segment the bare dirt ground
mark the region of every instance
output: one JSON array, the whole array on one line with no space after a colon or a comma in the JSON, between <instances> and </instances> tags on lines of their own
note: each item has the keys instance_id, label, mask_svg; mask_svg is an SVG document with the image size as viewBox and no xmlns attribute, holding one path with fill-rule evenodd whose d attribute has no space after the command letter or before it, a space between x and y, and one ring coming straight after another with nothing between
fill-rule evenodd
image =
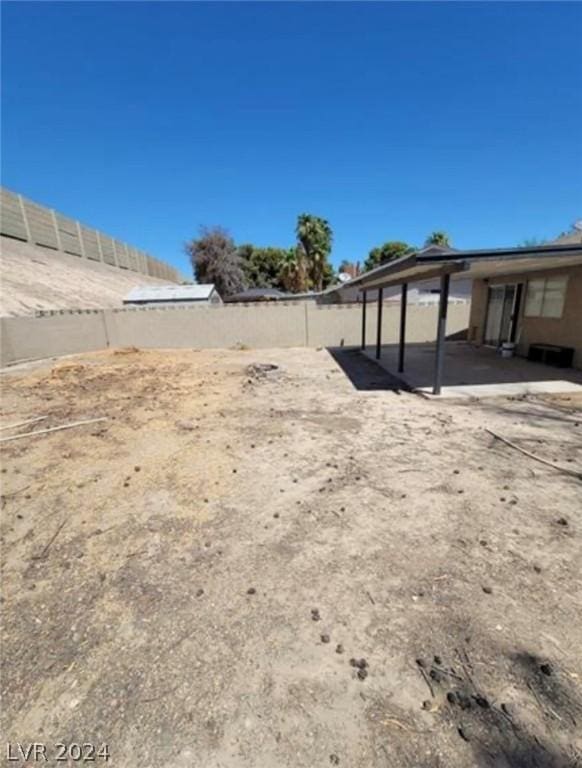
<instances>
[{"instance_id":1,"label":"bare dirt ground","mask_svg":"<svg viewBox=\"0 0 582 768\"><path fill-rule=\"evenodd\" d=\"M134 767L267 768L315 766L453 768L476 766L559 768L582 765L582 483L497 441L486 428L569 470L582 470L582 402L570 398L437 402L390 390L387 375L355 353L300 349L280 351L105 352L14 369L3 375L2 427L37 415L49 418L22 431L107 415L106 422L2 444L2 726L6 742L43 742L53 763L55 742L109 744L109 765ZM267 372L248 370L254 362L279 366Z\"/></svg>"}]
</instances>

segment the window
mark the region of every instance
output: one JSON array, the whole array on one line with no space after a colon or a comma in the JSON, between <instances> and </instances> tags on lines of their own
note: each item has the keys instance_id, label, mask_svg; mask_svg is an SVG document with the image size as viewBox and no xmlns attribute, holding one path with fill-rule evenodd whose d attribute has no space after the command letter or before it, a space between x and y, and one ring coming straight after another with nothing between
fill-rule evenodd
<instances>
[{"instance_id":1,"label":"window","mask_svg":"<svg viewBox=\"0 0 582 768\"><path fill-rule=\"evenodd\" d=\"M527 293L524 313L526 317L536 317L559 318L562 316L567 284L568 276L559 276L550 278L531 280L528 282Z\"/></svg>"}]
</instances>

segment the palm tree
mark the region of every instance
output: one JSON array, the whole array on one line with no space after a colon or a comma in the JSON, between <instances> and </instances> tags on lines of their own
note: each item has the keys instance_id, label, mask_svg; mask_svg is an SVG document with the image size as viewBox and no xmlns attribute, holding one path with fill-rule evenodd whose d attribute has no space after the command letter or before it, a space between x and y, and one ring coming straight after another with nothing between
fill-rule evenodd
<instances>
[{"instance_id":1,"label":"palm tree","mask_svg":"<svg viewBox=\"0 0 582 768\"><path fill-rule=\"evenodd\" d=\"M426 246L435 245L445 247L450 247L451 244L449 236L446 232L442 231L434 231L427 237L426 242Z\"/></svg>"},{"instance_id":2,"label":"palm tree","mask_svg":"<svg viewBox=\"0 0 582 768\"><path fill-rule=\"evenodd\" d=\"M297 219L296 234L305 255L310 278L316 290L320 292L323 288L323 282L329 255L331 251L333 236L329 223L323 218L307 214L300 214Z\"/></svg>"},{"instance_id":3,"label":"palm tree","mask_svg":"<svg viewBox=\"0 0 582 768\"><path fill-rule=\"evenodd\" d=\"M297 246L287 250L284 256L280 274L280 280L285 290L294 293L298 293L305 292L308 288L305 258L301 248Z\"/></svg>"}]
</instances>

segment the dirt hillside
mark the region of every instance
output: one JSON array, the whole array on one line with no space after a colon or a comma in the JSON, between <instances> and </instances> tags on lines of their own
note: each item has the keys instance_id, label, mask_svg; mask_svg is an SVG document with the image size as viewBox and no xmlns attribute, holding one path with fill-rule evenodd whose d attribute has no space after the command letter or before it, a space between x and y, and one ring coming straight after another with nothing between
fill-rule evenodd
<instances>
[{"instance_id":1,"label":"dirt hillside","mask_svg":"<svg viewBox=\"0 0 582 768\"><path fill-rule=\"evenodd\" d=\"M142 285L159 285L167 282L141 274L116 268L9 238L0 237L0 316L30 315L39 310L114 308L121 306L123 299L132 288Z\"/></svg>"}]
</instances>

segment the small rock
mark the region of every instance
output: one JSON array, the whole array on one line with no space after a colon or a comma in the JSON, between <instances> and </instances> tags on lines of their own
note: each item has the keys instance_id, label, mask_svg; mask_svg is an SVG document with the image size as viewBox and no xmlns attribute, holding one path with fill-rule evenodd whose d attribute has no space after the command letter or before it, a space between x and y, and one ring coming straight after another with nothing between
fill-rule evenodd
<instances>
[{"instance_id":1,"label":"small rock","mask_svg":"<svg viewBox=\"0 0 582 768\"><path fill-rule=\"evenodd\" d=\"M247 592L248 595L252 595L256 594L256 589L252 587L248 589Z\"/></svg>"},{"instance_id":2,"label":"small rock","mask_svg":"<svg viewBox=\"0 0 582 768\"><path fill-rule=\"evenodd\" d=\"M469 696L461 692L457 692L456 696L456 700L458 704L462 710L468 710L472 708L472 704Z\"/></svg>"},{"instance_id":3,"label":"small rock","mask_svg":"<svg viewBox=\"0 0 582 768\"><path fill-rule=\"evenodd\" d=\"M195 426L193 422L185 420L179 420L175 422L175 426L179 429L185 431L191 431L195 429Z\"/></svg>"},{"instance_id":4,"label":"small rock","mask_svg":"<svg viewBox=\"0 0 582 768\"><path fill-rule=\"evenodd\" d=\"M200 588L196 591L196 596L199 597L203 595L204 593L204 589Z\"/></svg>"},{"instance_id":5,"label":"small rock","mask_svg":"<svg viewBox=\"0 0 582 768\"><path fill-rule=\"evenodd\" d=\"M335 754L332 753L330 756L330 763L333 765L339 765L340 761L339 757Z\"/></svg>"},{"instance_id":6,"label":"small rock","mask_svg":"<svg viewBox=\"0 0 582 768\"><path fill-rule=\"evenodd\" d=\"M364 668L359 668L357 674L358 679L362 680L362 681L366 679L368 675L368 671Z\"/></svg>"},{"instance_id":7,"label":"small rock","mask_svg":"<svg viewBox=\"0 0 582 768\"><path fill-rule=\"evenodd\" d=\"M547 676L551 676L552 672L552 669L550 665L551 664L545 663L540 666L540 670L543 674Z\"/></svg>"},{"instance_id":8,"label":"small rock","mask_svg":"<svg viewBox=\"0 0 582 768\"><path fill-rule=\"evenodd\" d=\"M134 472L136 472L136 473L141 471L141 467L137 465L135 466L134 467Z\"/></svg>"},{"instance_id":9,"label":"small rock","mask_svg":"<svg viewBox=\"0 0 582 768\"><path fill-rule=\"evenodd\" d=\"M488 594L492 594L492 588L488 586L482 586L482 589L484 593Z\"/></svg>"},{"instance_id":10,"label":"small rock","mask_svg":"<svg viewBox=\"0 0 582 768\"><path fill-rule=\"evenodd\" d=\"M322 643L326 644L330 642L330 636L327 634L322 634L320 637Z\"/></svg>"},{"instance_id":11,"label":"small rock","mask_svg":"<svg viewBox=\"0 0 582 768\"><path fill-rule=\"evenodd\" d=\"M313 621L318 621L321 619L319 611L316 607L311 610L311 617Z\"/></svg>"},{"instance_id":12,"label":"small rock","mask_svg":"<svg viewBox=\"0 0 582 768\"><path fill-rule=\"evenodd\" d=\"M566 518L562 517L561 517L556 520L557 524L562 526L566 527L568 526L568 522Z\"/></svg>"}]
</instances>

